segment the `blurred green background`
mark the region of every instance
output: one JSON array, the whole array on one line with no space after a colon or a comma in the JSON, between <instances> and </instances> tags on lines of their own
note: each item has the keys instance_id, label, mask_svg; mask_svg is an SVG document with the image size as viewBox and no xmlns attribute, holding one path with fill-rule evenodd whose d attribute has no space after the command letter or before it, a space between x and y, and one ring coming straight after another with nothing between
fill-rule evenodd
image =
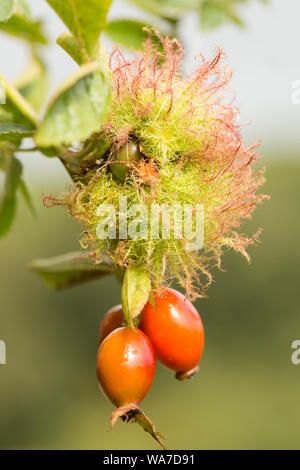
<instances>
[{"instance_id":1,"label":"blurred green background","mask_svg":"<svg viewBox=\"0 0 300 470\"><path fill-rule=\"evenodd\" d=\"M182 383L175 381L172 374L159 366L153 387L143 403L143 408L152 418L158 429L167 434L169 449L232 449L299 448L300 422L299 392L300 382L300 367L291 363L291 341L300 338L299 295L300 254L299 250L300 228L299 214L300 204L299 182L300 170L298 155L289 150L289 156L277 154L270 149L263 160L267 167L267 182L263 190L273 197L258 209L252 222L247 225L248 232L262 225L264 229L260 244L251 249L252 261L250 266L239 254L226 253L223 266L228 272L215 272L215 284L208 290L209 298L196 303L206 328L206 346L199 373L193 380ZM40 205L39 220L32 222L22 206L12 232L0 244L1 274L0 337L7 342L7 366L0 366L0 448L157 449L156 443L136 425L117 424L115 429L108 432L112 406L98 390L95 372L95 361L99 320L109 307L120 302L120 288L115 280L108 278L58 293L52 291L37 277L26 269L32 258L51 256L78 248L79 228L60 208L46 209ZM44 183L36 192L55 193L64 189L67 181L61 178L54 191L52 182Z\"/></svg>"},{"instance_id":2,"label":"blurred green background","mask_svg":"<svg viewBox=\"0 0 300 470\"><path fill-rule=\"evenodd\" d=\"M198 16L191 12L184 17L178 27L186 49L186 70L193 66L193 57L201 51L209 58L215 45L221 45L228 53L228 62L235 71L233 86L237 90L238 104L241 108L241 122L252 121L252 125L244 130L248 144L258 136L263 139L262 164L267 166L267 181L262 191L271 195L271 200L260 206L244 229L248 234L263 225L264 230L259 244L250 250L252 261L250 265L239 255L232 252L226 253L223 260L224 272L215 272L215 281L208 292L209 298L196 302L206 330L206 345L199 373L193 380L181 383L175 380L172 373L158 366L154 384L142 405L160 431L168 435L167 446L172 449L300 449L300 366L291 364L292 342L300 337L299 301L300 259L300 210L299 107L291 104L291 84L300 76L296 36L299 32L299 1L272 0L268 8L257 2L240 2L249 4L243 13L248 29L242 32L229 24L212 32L198 33ZM80 229L61 208L46 209L41 202L41 193L59 195L69 182L58 164L34 154L23 156L26 178L31 182L39 205L39 220L32 219L26 208L20 204L12 232L0 242L0 339L7 343L7 365L0 365L0 449L158 449L157 444L136 425L119 424L109 432L109 418L113 408L98 390L95 369L99 321L108 308L120 302L120 287L114 279L108 278L58 293L54 292L26 267L32 259L49 257L78 249ZM50 71L51 90L75 67L54 42L54 38L65 29L45 3L31 0L32 8L45 19L46 28L52 41L45 54ZM10 79L18 75L28 57L28 51L18 42L1 35L1 67ZM127 12L128 4L115 0L113 4L113 15L118 18ZM145 14L138 16L131 8L128 14L144 21Z\"/></svg>"}]
</instances>

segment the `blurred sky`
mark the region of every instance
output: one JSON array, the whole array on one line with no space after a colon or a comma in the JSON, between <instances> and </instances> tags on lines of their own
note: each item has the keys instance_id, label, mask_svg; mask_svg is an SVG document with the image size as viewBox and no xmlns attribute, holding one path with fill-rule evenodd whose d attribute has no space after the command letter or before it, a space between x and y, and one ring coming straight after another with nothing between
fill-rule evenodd
<instances>
[{"instance_id":1,"label":"blurred sky","mask_svg":"<svg viewBox=\"0 0 300 470\"><path fill-rule=\"evenodd\" d=\"M300 12L300 0L271 0L267 6L257 1L251 1L242 7L242 14L248 28L241 29L229 24L209 33L200 33L197 27L198 19L196 13L189 13L182 20L180 27L180 34L184 41L186 50L186 71L193 67L195 55L200 52L207 56L212 55L214 46L221 46L227 54L227 60L234 73L233 86L237 92L237 103L241 110L241 122L251 124L245 127L243 133L248 144L257 138L262 140L262 152L271 146L275 148L296 147L300 144L299 124L300 120L300 106L291 103L292 82L300 78L300 56L298 49L300 34L299 24ZM35 16L43 18L51 43L45 56L50 70L51 92L75 68L74 62L55 44L55 38L66 29L44 0L29 0ZM1 72L10 79L16 76L26 64L28 52L25 46L19 41L1 34L0 39ZM149 16L122 0L115 0L110 13L111 18L122 18L126 16L133 18L144 18L149 21ZM36 155L32 156L26 155L27 174L33 160L37 163L35 170L40 169L57 171L61 165L55 160L50 161ZM105 42L106 46L111 47L110 42Z\"/></svg>"}]
</instances>

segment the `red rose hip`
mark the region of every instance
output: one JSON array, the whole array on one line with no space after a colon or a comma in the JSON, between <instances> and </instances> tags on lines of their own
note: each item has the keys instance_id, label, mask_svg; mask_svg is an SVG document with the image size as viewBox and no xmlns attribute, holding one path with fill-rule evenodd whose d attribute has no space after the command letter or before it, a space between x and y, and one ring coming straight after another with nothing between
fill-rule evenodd
<instances>
[{"instance_id":1,"label":"red rose hip","mask_svg":"<svg viewBox=\"0 0 300 470\"><path fill-rule=\"evenodd\" d=\"M152 344L158 359L164 366L177 372L176 377L181 380L190 376L198 371L198 364L201 358L204 346L204 328L199 314L193 304L185 298L183 294L175 290L169 288L164 290L159 294L155 294L156 309L149 301L146 305L141 315L141 321L139 327L149 338Z\"/></svg>"}]
</instances>

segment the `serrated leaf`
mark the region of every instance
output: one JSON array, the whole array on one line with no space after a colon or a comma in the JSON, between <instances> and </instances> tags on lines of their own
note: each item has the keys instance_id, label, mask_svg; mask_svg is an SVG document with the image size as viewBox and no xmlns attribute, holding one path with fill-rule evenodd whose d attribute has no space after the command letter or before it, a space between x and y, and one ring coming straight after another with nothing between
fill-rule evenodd
<instances>
[{"instance_id":1,"label":"serrated leaf","mask_svg":"<svg viewBox=\"0 0 300 470\"><path fill-rule=\"evenodd\" d=\"M15 124L20 124L30 129L34 129L37 125L38 121L37 116L34 110L17 89L0 75L0 79L1 83L5 90L6 98L6 103L1 105L0 106L0 122L4 124L8 123Z\"/></svg>"},{"instance_id":2,"label":"serrated leaf","mask_svg":"<svg viewBox=\"0 0 300 470\"><path fill-rule=\"evenodd\" d=\"M115 268L106 257L103 262L99 264L94 264L88 256L87 254L80 252L72 252L67 254L48 259L37 260L31 263L30 268L39 275L52 287L56 289L60 289L70 287L77 284L94 279L103 277L113 273Z\"/></svg>"},{"instance_id":3,"label":"serrated leaf","mask_svg":"<svg viewBox=\"0 0 300 470\"><path fill-rule=\"evenodd\" d=\"M47 95L48 87L48 80L46 67L43 61L37 56L33 55L30 63L21 76L17 80L14 85L36 112L40 111L45 101Z\"/></svg>"},{"instance_id":4,"label":"serrated leaf","mask_svg":"<svg viewBox=\"0 0 300 470\"><path fill-rule=\"evenodd\" d=\"M8 141L21 140L22 138L29 137L32 135L32 129L26 127L19 124L0 124L0 141Z\"/></svg>"},{"instance_id":5,"label":"serrated leaf","mask_svg":"<svg viewBox=\"0 0 300 470\"><path fill-rule=\"evenodd\" d=\"M133 326L133 321L141 312L143 308L148 301L151 290L151 280L148 271L142 267L129 267L126 271L124 276L122 288L122 306L125 318L127 323L131 326Z\"/></svg>"},{"instance_id":6,"label":"serrated leaf","mask_svg":"<svg viewBox=\"0 0 300 470\"><path fill-rule=\"evenodd\" d=\"M107 80L104 73L99 68L99 64L95 62L83 66L63 83L52 99L48 107L43 121L36 135L35 140L38 146L46 147L57 146L63 144L68 145L78 141L84 141L101 128L101 124L107 113L111 94L110 84Z\"/></svg>"},{"instance_id":7,"label":"serrated leaf","mask_svg":"<svg viewBox=\"0 0 300 470\"><path fill-rule=\"evenodd\" d=\"M2 237L7 233L11 226L14 219L16 207L16 192L18 188L20 181L22 173L22 166L20 162L11 154L6 154L6 170L4 190L1 201L0 206L0 237Z\"/></svg>"},{"instance_id":8,"label":"serrated leaf","mask_svg":"<svg viewBox=\"0 0 300 470\"><path fill-rule=\"evenodd\" d=\"M67 32L65 32L60 35L57 39L57 43L61 48L67 52L78 65L82 65L83 64L85 59L81 51L79 44L77 40L71 33Z\"/></svg>"},{"instance_id":9,"label":"serrated leaf","mask_svg":"<svg viewBox=\"0 0 300 470\"><path fill-rule=\"evenodd\" d=\"M58 0L46 0L49 4L56 12L77 40L82 51L86 51L87 57L93 57L97 51L97 45L100 35L106 24L106 19L112 0Z\"/></svg>"}]
</instances>

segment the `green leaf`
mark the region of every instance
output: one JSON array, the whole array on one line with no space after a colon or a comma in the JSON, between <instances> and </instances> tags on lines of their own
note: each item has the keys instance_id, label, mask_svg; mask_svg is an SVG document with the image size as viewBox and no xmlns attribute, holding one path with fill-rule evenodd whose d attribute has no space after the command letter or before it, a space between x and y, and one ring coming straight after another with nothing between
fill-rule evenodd
<instances>
[{"instance_id":1,"label":"green leaf","mask_svg":"<svg viewBox=\"0 0 300 470\"><path fill-rule=\"evenodd\" d=\"M28 4L26 0L1 0L0 7L0 22L6 22L15 14L19 15L24 16L30 19L31 14L29 5Z\"/></svg>"},{"instance_id":2,"label":"green leaf","mask_svg":"<svg viewBox=\"0 0 300 470\"><path fill-rule=\"evenodd\" d=\"M106 17L111 4L113 0L46 0L49 4L56 12L78 41L81 50L87 54L86 61L87 61L89 57L93 57L97 51L97 46L100 35L106 24Z\"/></svg>"},{"instance_id":3,"label":"green leaf","mask_svg":"<svg viewBox=\"0 0 300 470\"><path fill-rule=\"evenodd\" d=\"M142 22L130 20L116 20L109 23L105 29L104 32L107 36L115 42L124 46L130 48L138 50L142 49L142 45L149 35L143 29L146 25Z\"/></svg>"},{"instance_id":4,"label":"green leaf","mask_svg":"<svg viewBox=\"0 0 300 470\"><path fill-rule=\"evenodd\" d=\"M29 128L19 124L0 124L0 141L8 141L21 140L22 138L29 137L32 135L32 129Z\"/></svg>"},{"instance_id":5,"label":"green leaf","mask_svg":"<svg viewBox=\"0 0 300 470\"><path fill-rule=\"evenodd\" d=\"M199 4L199 0L130 0L132 3L149 12L167 19L179 20L186 11L193 9L197 9Z\"/></svg>"},{"instance_id":6,"label":"green leaf","mask_svg":"<svg viewBox=\"0 0 300 470\"><path fill-rule=\"evenodd\" d=\"M38 121L36 113L18 90L0 75L0 81L5 90L6 98L6 103L1 105L0 106L0 123L11 123L20 124L31 129L36 128Z\"/></svg>"},{"instance_id":7,"label":"green leaf","mask_svg":"<svg viewBox=\"0 0 300 470\"><path fill-rule=\"evenodd\" d=\"M99 69L99 64L95 62L83 66L64 82L53 97L48 107L43 121L35 138L36 144L42 147L58 146L62 144L68 145L74 142L85 140L101 128L101 124L107 113L111 95L111 87L103 71Z\"/></svg>"},{"instance_id":8,"label":"green leaf","mask_svg":"<svg viewBox=\"0 0 300 470\"><path fill-rule=\"evenodd\" d=\"M4 192L0 205L0 237L2 237L7 233L11 226L14 219L16 208L16 192L18 188L20 181L22 173L22 165L12 154L6 153L6 172L5 179Z\"/></svg>"},{"instance_id":9,"label":"green leaf","mask_svg":"<svg viewBox=\"0 0 300 470\"><path fill-rule=\"evenodd\" d=\"M9 197L4 197L2 201L1 200L0 211L0 238L1 238L7 234L11 227L16 213L16 204L17 202L16 195L13 195Z\"/></svg>"},{"instance_id":10,"label":"green leaf","mask_svg":"<svg viewBox=\"0 0 300 470\"><path fill-rule=\"evenodd\" d=\"M79 44L77 40L71 33L67 32L66 32L62 34L57 38L57 44L70 55L73 59L78 65L83 65L84 61L85 60L80 48Z\"/></svg>"},{"instance_id":11,"label":"green leaf","mask_svg":"<svg viewBox=\"0 0 300 470\"><path fill-rule=\"evenodd\" d=\"M29 42L46 44L47 40L43 34L41 22L37 21L31 21L30 16L30 8L25 0L1 0L0 5L0 29L10 34L29 41Z\"/></svg>"},{"instance_id":12,"label":"green leaf","mask_svg":"<svg viewBox=\"0 0 300 470\"><path fill-rule=\"evenodd\" d=\"M28 208L34 217L37 217L37 211L32 194L23 178L21 178L20 182L20 186L21 193Z\"/></svg>"},{"instance_id":13,"label":"green leaf","mask_svg":"<svg viewBox=\"0 0 300 470\"><path fill-rule=\"evenodd\" d=\"M0 23L0 29L9 34L15 36L33 43L47 44L47 40L42 31L42 23L38 21L32 22L25 18L15 15L6 23Z\"/></svg>"},{"instance_id":14,"label":"green leaf","mask_svg":"<svg viewBox=\"0 0 300 470\"><path fill-rule=\"evenodd\" d=\"M233 22L239 26L244 26L243 22L236 12L236 0L202 0L200 7L200 16L201 26L202 30L208 30L213 29L220 26L224 23L229 20Z\"/></svg>"},{"instance_id":15,"label":"green leaf","mask_svg":"<svg viewBox=\"0 0 300 470\"><path fill-rule=\"evenodd\" d=\"M126 271L123 281L122 292L122 306L125 318L127 323L131 326L133 326L133 321L141 312L143 308L148 301L151 290L151 280L148 271L141 267L129 267Z\"/></svg>"},{"instance_id":16,"label":"green leaf","mask_svg":"<svg viewBox=\"0 0 300 470\"><path fill-rule=\"evenodd\" d=\"M115 268L106 257L101 264L94 264L88 256L87 254L80 252L72 252L67 254L49 259L37 260L31 263L30 268L37 273L52 287L56 289L66 288L83 282L98 278L100 278L113 273Z\"/></svg>"},{"instance_id":17,"label":"green leaf","mask_svg":"<svg viewBox=\"0 0 300 470\"><path fill-rule=\"evenodd\" d=\"M0 3L0 20L1 22L6 21L11 17L14 12L15 4L14 0L2 0Z\"/></svg>"},{"instance_id":18,"label":"green leaf","mask_svg":"<svg viewBox=\"0 0 300 470\"><path fill-rule=\"evenodd\" d=\"M223 24L226 20L226 14L216 5L212 2L208 1L204 1L201 5L200 12L200 19L201 29L205 31L215 28Z\"/></svg>"},{"instance_id":19,"label":"green leaf","mask_svg":"<svg viewBox=\"0 0 300 470\"><path fill-rule=\"evenodd\" d=\"M24 15L28 17L30 20L31 16L31 11L30 7L27 2L26 0L16 0L18 5L18 7Z\"/></svg>"},{"instance_id":20,"label":"green leaf","mask_svg":"<svg viewBox=\"0 0 300 470\"><path fill-rule=\"evenodd\" d=\"M57 157L58 155L57 150L51 147L40 147L39 150L43 155L49 158Z\"/></svg>"},{"instance_id":21,"label":"green leaf","mask_svg":"<svg viewBox=\"0 0 300 470\"><path fill-rule=\"evenodd\" d=\"M109 23L104 31L104 33L112 40L118 44L120 44L130 49L142 50L144 42L148 37L148 33L144 29L145 27L153 29L153 26L144 23L139 21L131 20L116 20ZM153 42L160 46L162 51L162 46L158 38L154 35L152 38Z\"/></svg>"},{"instance_id":22,"label":"green leaf","mask_svg":"<svg viewBox=\"0 0 300 470\"><path fill-rule=\"evenodd\" d=\"M17 80L14 85L36 112L40 111L45 101L47 95L48 87L48 79L47 74L46 67L43 61L37 56L33 54L31 61L29 65L23 73Z\"/></svg>"},{"instance_id":23,"label":"green leaf","mask_svg":"<svg viewBox=\"0 0 300 470\"><path fill-rule=\"evenodd\" d=\"M4 195L9 196L15 194L19 185L21 176L22 174L22 165L20 161L15 157L12 155L7 155L6 180L5 178L5 190Z\"/></svg>"}]
</instances>

